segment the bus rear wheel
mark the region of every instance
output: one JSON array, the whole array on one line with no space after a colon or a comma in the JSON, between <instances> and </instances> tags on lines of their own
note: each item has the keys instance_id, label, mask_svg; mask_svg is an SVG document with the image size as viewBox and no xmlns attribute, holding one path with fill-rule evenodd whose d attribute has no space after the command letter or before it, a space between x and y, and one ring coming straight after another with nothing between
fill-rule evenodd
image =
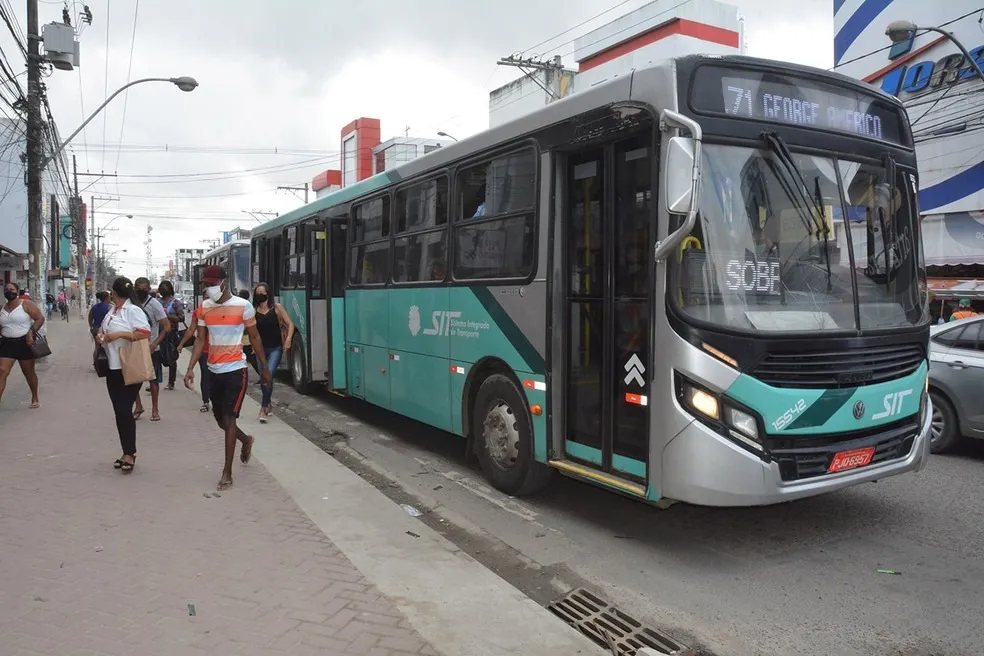
<instances>
[{"instance_id":1,"label":"bus rear wheel","mask_svg":"<svg viewBox=\"0 0 984 656\"><path fill-rule=\"evenodd\" d=\"M299 394L306 395L310 394L312 390L306 368L303 342L296 337L291 344L290 355L290 369L292 386Z\"/></svg>"},{"instance_id":2,"label":"bus rear wheel","mask_svg":"<svg viewBox=\"0 0 984 656\"><path fill-rule=\"evenodd\" d=\"M472 415L472 433L475 439L475 449L485 475L495 488L504 493L514 496L522 496L532 494L540 490L549 482L551 471L548 467L534 459L532 423L522 393L509 377L499 374L492 374L482 383L475 400Z\"/></svg>"}]
</instances>

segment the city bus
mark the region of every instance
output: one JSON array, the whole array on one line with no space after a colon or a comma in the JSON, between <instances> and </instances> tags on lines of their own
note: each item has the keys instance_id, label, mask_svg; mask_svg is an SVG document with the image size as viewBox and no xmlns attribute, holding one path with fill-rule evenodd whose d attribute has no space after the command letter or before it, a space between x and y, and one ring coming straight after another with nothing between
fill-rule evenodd
<instances>
[{"instance_id":1,"label":"city bus","mask_svg":"<svg viewBox=\"0 0 984 656\"><path fill-rule=\"evenodd\" d=\"M261 226L252 237L253 280L271 283L297 325L301 338L290 357L293 383L303 390L318 384L462 437L494 488L513 496L541 489L555 471L662 507L676 501L713 506L767 505L802 498L921 469L928 455L931 407L927 392L928 300L916 195L918 182L913 139L906 113L898 100L854 79L818 69L740 56L684 56L579 91L536 111L339 190Z\"/></svg>"},{"instance_id":2,"label":"city bus","mask_svg":"<svg viewBox=\"0 0 984 656\"><path fill-rule=\"evenodd\" d=\"M196 309L202 302L204 290L202 283L202 272L207 266L214 265L222 266L226 270L231 291L236 294L243 290L252 291L250 285L250 241L245 239L231 241L218 246L204 254L198 264L193 267L194 294L193 305Z\"/></svg>"}]
</instances>

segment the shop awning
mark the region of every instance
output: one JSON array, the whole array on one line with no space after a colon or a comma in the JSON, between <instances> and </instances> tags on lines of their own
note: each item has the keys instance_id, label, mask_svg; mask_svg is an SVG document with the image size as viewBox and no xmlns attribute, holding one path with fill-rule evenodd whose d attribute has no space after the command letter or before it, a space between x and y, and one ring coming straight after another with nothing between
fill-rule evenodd
<instances>
[{"instance_id":1,"label":"shop awning","mask_svg":"<svg viewBox=\"0 0 984 656\"><path fill-rule=\"evenodd\" d=\"M921 225L925 253L925 265L930 266L984 264L984 211L952 213L943 215L925 215Z\"/></svg>"},{"instance_id":2,"label":"shop awning","mask_svg":"<svg viewBox=\"0 0 984 656\"><path fill-rule=\"evenodd\" d=\"M930 291L936 299L958 299L962 298L975 299L984 299L984 280L964 280L937 278L930 278L928 281L928 287Z\"/></svg>"}]
</instances>

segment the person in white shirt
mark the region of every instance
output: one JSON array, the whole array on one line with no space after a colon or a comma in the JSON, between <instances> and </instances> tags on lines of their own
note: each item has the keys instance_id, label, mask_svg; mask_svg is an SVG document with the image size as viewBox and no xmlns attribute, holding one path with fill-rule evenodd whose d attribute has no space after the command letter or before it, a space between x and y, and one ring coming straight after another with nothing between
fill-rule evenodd
<instances>
[{"instance_id":1,"label":"person in white shirt","mask_svg":"<svg viewBox=\"0 0 984 656\"><path fill-rule=\"evenodd\" d=\"M17 284L12 281L4 285L4 303L0 304L0 398L6 388L6 382L15 362L17 362L28 383L31 393L31 410L40 407L39 396L39 384L35 366L35 357L33 349L34 340L45 321L44 314L30 301L24 299Z\"/></svg>"},{"instance_id":2,"label":"person in white shirt","mask_svg":"<svg viewBox=\"0 0 984 656\"><path fill-rule=\"evenodd\" d=\"M141 388L141 383L130 385L125 384L120 356L120 350L124 343L148 339L151 335L150 325L143 309L133 303L134 293L133 283L127 278L119 277L114 282L111 289L110 301L112 309L107 313L96 336L97 341L106 352L109 370L106 379L106 386L112 403L123 455L114 462L114 467L126 474L134 469L136 454L136 420L132 410Z\"/></svg>"}]
</instances>

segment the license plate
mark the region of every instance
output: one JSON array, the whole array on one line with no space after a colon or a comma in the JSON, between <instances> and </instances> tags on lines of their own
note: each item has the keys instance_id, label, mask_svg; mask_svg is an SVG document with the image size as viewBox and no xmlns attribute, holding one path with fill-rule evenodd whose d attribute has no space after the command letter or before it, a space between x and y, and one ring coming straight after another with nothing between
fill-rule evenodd
<instances>
[{"instance_id":1,"label":"license plate","mask_svg":"<svg viewBox=\"0 0 984 656\"><path fill-rule=\"evenodd\" d=\"M836 472L849 470L867 465L871 462L875 452L875 447L867 447L863 448L845 451L835 454L829 468L829 472Z\"/></svg>"}]
</instances>

